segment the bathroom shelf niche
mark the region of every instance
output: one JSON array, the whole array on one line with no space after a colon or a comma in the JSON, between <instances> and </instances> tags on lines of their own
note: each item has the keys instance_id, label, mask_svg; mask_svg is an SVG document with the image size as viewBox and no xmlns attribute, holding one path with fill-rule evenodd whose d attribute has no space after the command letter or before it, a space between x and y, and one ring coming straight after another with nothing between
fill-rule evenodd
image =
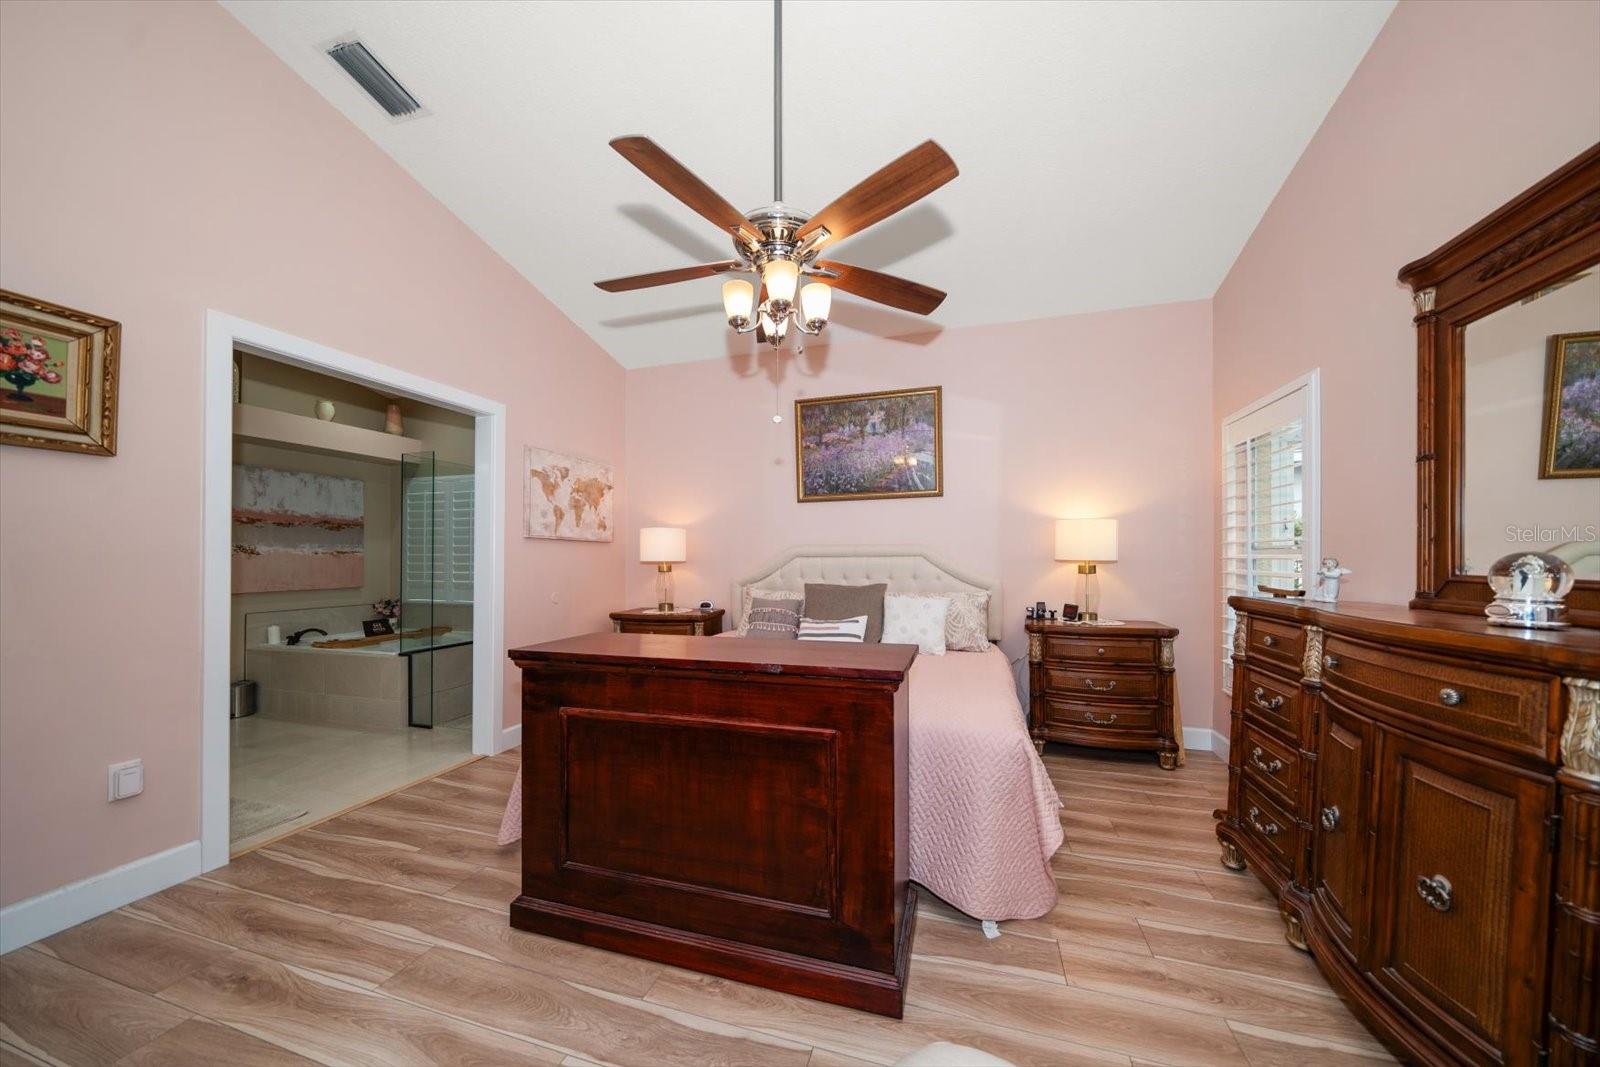
<instances>
[{"instance_id":1,"label":"bathroom shelf niche","mask_svg":"<svg viewBox=\"0 0 1600 1067\"><path fill-rule=\"evenodd\" d=\"M309 417L253 405L235 404L233 429L235 437L271 444L291 446L324 453L357 456L367 459L399 464L402 454L424 451L426 445L419 439Z\"/></svg>"}]
</instances>

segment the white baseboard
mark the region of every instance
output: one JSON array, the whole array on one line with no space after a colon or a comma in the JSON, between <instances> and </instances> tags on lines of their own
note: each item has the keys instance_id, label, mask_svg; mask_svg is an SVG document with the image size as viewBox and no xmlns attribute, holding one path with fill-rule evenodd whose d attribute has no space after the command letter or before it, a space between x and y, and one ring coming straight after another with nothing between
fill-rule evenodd
<instances>
[{"instance_id":1,"label":"white baseboard","mask_svg":"<svg viewBox=\"0 0 1600 1067\"><path fill-rule=\"evenodd\" d=\"M6 953L199 875L201 871L201 842L196 840L136 860L105 872L58 888L0 909L0 953Z\"/></svg>"},{"instance_id":2,"label":"white baseboard","mask_svg":"<svg viewBox=\"0 0 1600 1067\"><path fill-rule=\"evenodd\" d=\"M1185 748L1190 750L1215 752L1221 759L1226 760L1229 752L1229 744L1226 736L1208 728L1200 727L1185 727L1183 731Z\"/></svg>"},{"instance_id":3,"label":"white baseboard","mask_svg":"<svg viewBox=\"0 0 1600 1067\"><path fill-rule=\"evenodd\" d=\"M522 740L522 726L519 722L517 725L503 729L500 733L495 750L496 754L520 745Z\"/></svg>"}]
</instances>

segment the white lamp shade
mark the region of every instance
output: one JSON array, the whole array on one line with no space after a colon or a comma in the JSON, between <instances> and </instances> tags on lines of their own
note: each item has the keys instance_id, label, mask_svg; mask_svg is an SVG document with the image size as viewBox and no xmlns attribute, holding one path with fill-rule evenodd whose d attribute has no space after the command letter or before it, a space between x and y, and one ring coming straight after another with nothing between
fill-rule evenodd
<instances>
[{"instance_id":1,"label":"white lamp shade","mask_svg":"<svg viewBox=\"0 0 1600 1067\"><path fill-rule=\"evenodd\" d=\"M767 262L762 269L762 279L767 291L767 296L769 300L787 305L793 303L797 288L799 272L798 265L791 259L774 259Z\"/></svg>"},{"instance_id":2,"label":"white lamp shade","mask_svg":"<svg viewBox=\"0 0 1600 1067\"><path fill-rule=\"evenodd\" d=\"M650 527L640 529L639 558L641 562L654 563L671 563L684 562L686 558L686 531L681 528L659 527Z\"/></svg>"},{"instance_id":3,"label":"white lamp shade","mask_svg":"<svg viewBox=\"0 0 1600 1067\"><path fill-rule=\"evenodd\" d=\"M811 282L801 288L800 293L802 317L807 324L827 321L831 310L831 287L821 282Z\"/></svg>"},{"instance_id":4,"label":"white lamp shade","mask_svg":"<svg viewBox=\"0 0 1600 1067\"><path fill-rule=\"evenodd\" d=\"M753 307L754 291L753 285L747 280L735 279L724 282L721 290L726 317L731 320L749 321Z\"/></svg>"},{"instance_id":5,"label":"white lamp shade","mask_svg":"<svg viewBox=\"0 0 1600 1067\"><path fill-rule=\"evenodd\" d=\"M1115 562L1118 556L1117 519L1089 518L1084 519L1059 519L1056 523L1055 559L1063 561L1090 562Z\"/></svg>"}]
</instances>

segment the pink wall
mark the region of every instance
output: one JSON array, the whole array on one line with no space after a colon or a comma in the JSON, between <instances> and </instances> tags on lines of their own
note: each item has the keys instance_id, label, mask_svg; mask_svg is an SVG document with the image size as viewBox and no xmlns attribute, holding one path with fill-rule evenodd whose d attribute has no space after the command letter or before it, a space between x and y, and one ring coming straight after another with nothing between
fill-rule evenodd
<instances>
[{"instance_id":1,"label":"pink wall","mask_svg":"<svg viewBox=\"0 0 1600 1067\"><path fill-rule=\"evenodd\" d=\"M675 568L679 602L728 601L731 585L786 547L803 544L877 543L926 545L963 568L1002 580L1006 602L1004 650L1014 658L1025 652L1021 618L1025 603L1074 599L1075 570L1053 560L1053 518L1074 515L1119 517L1121 561L1101 568L1105 613L1115 617L1157 619L1178 626L1179 693L1192 725L1208 725L1212 651L1209 303L1195 302L951 331L898 340L851 335L811 346L805 357L787 364L777 391L785 422L774 425L774 382L744 357L630 371L627 384L628 588L632 604L652 603L654 568L637 563L637 529L654 524L688 528L688 562ZM945 493L936 499L796 503L792 408L796 398L932 385L943 386Z\"/></svg>"},{"instance_id":2,"label":"pink wall","mask_svg":"<svg viewBox=\"0 0 1600 1067\"><path fill-rule=\"evenodd\" d=\"M1345 587L1348 599L1401 602L1414 593L1415 344L1409 293L1394 279L1401 265L1424 255L1600 139L1600 2L1507 2L1423 3L1407 0L1398 6L1272 204L1214 299L1213 423L1314 367L1322 368L1322 549L1355 570ZM1227 717L1219 694L1218 729Z\"/></svg>"},{"instance_id":3,"label":"pink wall","mask_svg":"<svg viewBox=\"0 0 1600 1067\"><path fill-rule=\"evenodd\" d=\"M0 450L0 599L5 638L0 643L0 902L11 902L198 837L200 723L201 343L204 312L214 308L485 395L508 404L507 641L516 644L598 626L622 594L622 546L522 540L518 470L525 441L622 461L623 372L608 356L225 12L211 3L19 3L0 10L0 286L120 319L124 337L118 456L98 458L8 447ZM133 801L106 804L106 764L137 756L146 760L147 792ZM518 707L508 669L506 709Z\"/></svg>"}]
</instances>

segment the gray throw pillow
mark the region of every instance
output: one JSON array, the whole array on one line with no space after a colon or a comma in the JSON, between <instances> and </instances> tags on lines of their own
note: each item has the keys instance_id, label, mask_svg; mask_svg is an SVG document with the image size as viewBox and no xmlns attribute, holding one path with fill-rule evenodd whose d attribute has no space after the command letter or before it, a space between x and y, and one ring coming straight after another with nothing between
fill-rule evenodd
<instances>
[{"instance_id":1,"label":"gray throw pillow","mask_svg":"<svg viewBox=\"0 0 1600 1067\"><path fill-rule=\"evenodd\" d=\"M758 639L796 640L800 618L801 599L761 598L752 598L745 625L745 636Z\"/></svg>"},{"instance_id":2,"label":"gray throw pillow","mask_svg":"<svg viewBox=\"0 0 1600 1067\"><path fill-rule=\"evenodd\" d=\"M806 618L822 621L835 621L863 615L867 617L866 643L881 643L883 630L884 599L887 583L879 583L868 585L840 585L807 583L805 587L804 614Z\"/></svg>"}]
</instances>

